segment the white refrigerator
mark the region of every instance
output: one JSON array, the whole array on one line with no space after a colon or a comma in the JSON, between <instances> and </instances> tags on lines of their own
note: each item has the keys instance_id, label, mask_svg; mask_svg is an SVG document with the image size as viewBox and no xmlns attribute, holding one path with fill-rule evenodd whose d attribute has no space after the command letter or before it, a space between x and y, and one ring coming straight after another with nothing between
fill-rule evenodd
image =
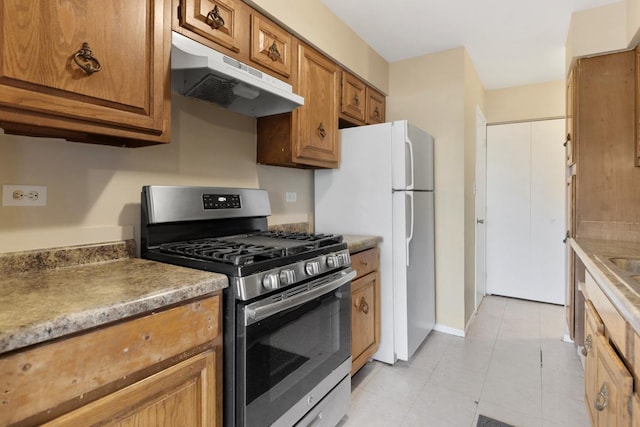
<instances>
[{"instance_id":1,"label":"white refrigerator","mask_svg":"<svg viewBox=\"0 0 640 427\"><path fill-rule=\"evenodd\" d=\"M315 232L374 235L383 237L380 247L381 301L381 343L374 359L393 365L397 359L408 360L435 326L434 224L434 142L431 135L403 121L351 128L341 130L341 163L338 169L315 171Z\"/></svg>"}]
</instances>

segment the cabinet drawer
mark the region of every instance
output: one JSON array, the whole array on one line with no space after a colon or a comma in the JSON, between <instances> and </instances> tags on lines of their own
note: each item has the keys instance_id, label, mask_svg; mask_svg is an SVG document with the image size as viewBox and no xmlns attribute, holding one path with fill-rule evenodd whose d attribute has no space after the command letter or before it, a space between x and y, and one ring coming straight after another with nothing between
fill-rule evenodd
<instances>
[{"instance_id":1,"label":"cabinet drawer","mask_svg":"<svg viewBox=\"0 0 640 427\"><path fill-rule=\"evenodd\" d=\"M238 34L240 30L247 30L248 28L239 28L238 10L240 3L233 0L180 0L179 25L231 51L236 53L240 52Z\"/></svg>"},{"instance_id":2,"label":"cabinet drawer","mask_svg":"<svg viewBox=\"0 0 640 427\"><path fill-rule=\"evenodd\" d=\"M16 353L0 358L0 387L3 391L3 405L0 414L0 425L11 424L63 404L70 410L100 396L94 393L95 389L107 390L117 383L125 382L141 371L211 342L219 337L221 323L219 295L188 304L103 328ZM50 393L42 393L43 387L49 389Z\"/></svg>"},{"instance_id":3,"label":"cabinet drawer","mask_svg":"<svg viewBox=\"0 0 640 427\"><path fill-rule=\"evenodd\" d=\"M616 346L624 355L628 355L626 342L627 330L627 324L626 322L600 288L588 271L585 274L585 297L590 300L606 327L606 331L608 335L612 340Z\"/></svg>"},{"instance_id":4,"label":"cabinet drawer","mask_svg":"<svg viewBox=\"0 0 640 427\"><path fill-rule=\"evenodd\" d=\"M371 249L356 253L351 255L352 267L356 270L357 274L356 278L362 277L367 274L378 269L378 258L379 248L373 248Z\"/></svg>"}]
</instances>

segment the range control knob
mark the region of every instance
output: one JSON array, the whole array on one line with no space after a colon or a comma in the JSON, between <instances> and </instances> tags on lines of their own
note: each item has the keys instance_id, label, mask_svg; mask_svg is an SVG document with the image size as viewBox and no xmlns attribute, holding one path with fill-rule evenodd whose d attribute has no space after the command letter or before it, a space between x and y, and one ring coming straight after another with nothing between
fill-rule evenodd
<instances>
[{"instance_id":1,"label":"range control knob","mask_svg":"<svg viewBox=\"0 0 640 427\"><path fill-rule=\"evenodd\" d=\"M266 289L273 290L278 288L279 286L279 278L278 274L274 273L270 273L265 275L263 279L263 285Z\"/></svg>"},{"instance_id":2,"label":"range control knob","mask_svg":"<svg viewBox=\"0 0 640 427\"><path fill-rule=\"evenodd\" d=\"M295 281L295 271L290 269L285 269L280 272L280 282L284 285L289 285L294 283Z\"/></svg>"},{"instance_id":3,"label":"range control knob","mask_svg":"<svg viewBox=\"0 0 640 427\"><path fill-rule=\"evenodd\" d=\"M326 257L326 262L328 267L331 268L335 268L340 266L340 260L339 256L335 255L330 255Z\"/></svg>"},{"instance_id":4,"label":"range control knob","mask_svg":"<svg viewBox=\"0 0 640 427\"><path fill-rule=\"evenodd\" d=\"M305 270L308 276L318 275L320 268L319 261L312 261L305 264Z\"/></svg>"},{"instance_id":5,"label":"range control knob","mask_svg":"<svg viewBox=\"0 0 640 427\"><path fill-rule=\"evenodd\" d=\"M337 255L339 260L339 265L342 266L351 264L350 257L348 253L341 253Z\"/></svg>"}]
</instances>

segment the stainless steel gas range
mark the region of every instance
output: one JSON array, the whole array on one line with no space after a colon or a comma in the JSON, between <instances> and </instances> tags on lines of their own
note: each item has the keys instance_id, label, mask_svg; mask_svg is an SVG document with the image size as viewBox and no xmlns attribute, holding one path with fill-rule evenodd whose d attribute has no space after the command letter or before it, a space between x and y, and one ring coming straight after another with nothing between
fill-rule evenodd
<instances>
[{"instance_id":1,"label":"stainless steel gas range","mask_svg":"<svg viewBox=\"0 0 640 427\"><path fill-rule=\"evenodd\" d=\"M229 286L224 292L224 363L223 393L225 426L335 426L346 413L350 402L350 286L355 273L352 268L347 247L339 235L277 232L267 230L267 218L270 213L268 197L265 190L206 187L146 186L142 188L141 239L141 255L145 258L228 275Z\"/></svg>"}]
</instances>

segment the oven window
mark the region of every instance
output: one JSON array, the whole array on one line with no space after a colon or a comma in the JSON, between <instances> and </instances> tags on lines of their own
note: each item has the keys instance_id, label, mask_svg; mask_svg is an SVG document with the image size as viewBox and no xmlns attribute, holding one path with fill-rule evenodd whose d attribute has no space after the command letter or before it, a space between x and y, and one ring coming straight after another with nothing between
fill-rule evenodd
<instances>
[{"instance_id":1,"label":"oven window","mask_svg":"<svg viewBox=\"0 0 640 427\"><path fill-rule=\"evenodd\" d=\"M245 401L245 421L247 426L268 425L275 421L294 404L301 399L350 356L350 283L340 288L304 304L279 313L247 327L246 332L245 351L246 357L244 364L239 354L238 364L240 368L238 384L245 384L244 395L238 397L239 402ZM242 394L241 386L237 391Z\"/></svg>"}]
</instances>

